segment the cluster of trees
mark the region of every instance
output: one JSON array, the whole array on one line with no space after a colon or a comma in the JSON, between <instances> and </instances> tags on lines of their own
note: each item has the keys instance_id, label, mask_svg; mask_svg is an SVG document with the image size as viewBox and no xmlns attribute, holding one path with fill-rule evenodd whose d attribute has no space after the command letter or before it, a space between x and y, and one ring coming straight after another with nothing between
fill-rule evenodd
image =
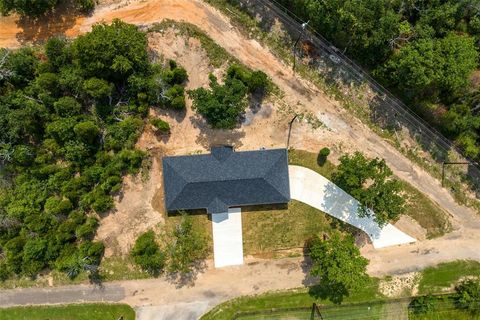
<instances>
[{"instance_id":1,"label":"cluster of trees","mask_svg":"<svg viewBox=\"0 0 480 320\"><path fill-rule=\"evenodd\" d=\"M396 221L405 210L405 201L401 194L402 190L402 186L400 182L393 178L393 174L390 168L386 165L385 160L376 159L367 159L361 152L357 152L351 155L349 154L343 155L340 159L340 164L337 171L333 174L332 181L360 202L359 216L369 216L374 215L374 219L379 225L383 225L391 221Z\"/></svg>"},{"instance_id":2,"label":"cluster of trees","mask_svg":"<svg viewBox=\"0 0 480 320\"><path fill-rule=\"evenodd\" d=\"M480 280L467 279L458 284L455 289L456 293L453 297L455 308L469 313L473 319L480 315ZM430 294L428 295L414 298L409 305L409 312L416 315L422 315L433 314L437 312L441 312L443 310L438 306L439 302L444 301L445 297L436 297Z\"/></svg>"},{"instance_id":3,"label":"cluster of trees","mask_svg":"<svg viewBox=\"0 0 480 320\"><path fill-rule=\"evenodd\" d=\"M44 268L63 270L73 277L83 268L88 268L99 263L103 252L103 244L92 241L97 227L96 215L110 210L114 204L112 196L120 190L124 174L138 172L145 154L133 147L143 128L149 106L162 103L162 66L150 64L148 59L146 35L133 26L116 20L110 25L98 24L88 33L71 42L58 38L51 38L42 49L25 48L15 51L0 51L0 165L0 270L3 278L13 274L34 275Z\"/></svg>"},{"instance_id":4,"label":"cluster of trees","mask_svg":"<svg viewBox=\"0 0 480 320\"><path fill-rule=\"evenodd\" d=\"M247 96L254 94L264 94L268 88L269 84L269 80L266 74L261 71L251 71L243 66L237 64L233 64L227 69L223 85L218 83L217 78L212 74L209 75L210 83L210 89L200 88L187 92L193 100L192 108L202 115L213 128L226 129L233 129L238 123L240 116L245 110L248 104Z\"/></svg>"},{"instance_id":5,"label":"cluster of trees","mask_svg":"<svg viewBox=\"0 0 480 320\"><path fill-rule=\"evenodd\" d=\"M312 288L312 293L324 299L327 298L336 303L341 303L344 297L348 297L350 292L361 288L368 284L370 279L366 272L366 268L368 264L368 260L361 256L360 252L351 235L343 235L336 231L327 239L323 239L317 236L309 243L309 252L312 263L310 274L318 278L320 283L319 287Z\"/></svg>"},{"instance_id":6,"label":"cluster of trees","mask_svg":"<svg viewBox=\"0 0 480 320\"><path fill-rule=\"evenodd\" d=\"M137 265L150 274L156 276L161 272L165 270L172 273L178 273L185 274L192 271L198 261L206 258L208 249L206 235L201 231L194 227L191 217L183 213L180 223L173 228L165 238L167 241L161 247L155 238L154 231L149 231L138 237L134 246L131 251L131 255Z\"/></svg>"},{"instance_id":7,"label":"cluster of trees","mask_svg":"<svg viewBox=\"0 0 480 320\"><path fill-rule=\"evenodd\" d=\"M0 0L0 13L3 15L8 15L13 12L15 12L23 16L37 17L42 15L54 9L58 5L60 4L62 0ZM95 0L77 0L75 2L79 9L85 12L88 12L94 9L96 2Z\"/></svg>"},{"instance_id":8,"label":"cluster of trees","mask_svg":"<svg viewBox=\"0 0 480 320\"><path fill-rule=\"evenodd\" d=\"M310 25L347 54L371 70L373 75L396 93L416 111L441 130L465 150L469 157L480 159L480 99L478 81L471 81L470 76L477 69L480 33L480 7L476 1L466 0L409 0L336 0L328 1L306 0L278 0L305 20L310 20Z\"/></svg>"}]
</instances>

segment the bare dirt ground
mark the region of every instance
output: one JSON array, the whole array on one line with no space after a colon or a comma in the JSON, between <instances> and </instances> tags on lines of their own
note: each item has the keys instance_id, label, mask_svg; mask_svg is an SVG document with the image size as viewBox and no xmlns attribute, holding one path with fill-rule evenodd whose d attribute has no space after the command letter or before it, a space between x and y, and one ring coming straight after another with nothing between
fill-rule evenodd
<instances>
[{"instance_id":1,"label":"bare dirt ground","mask_svg":"<svg viewBox=\"0 0 480 320\"><path fill-rule=\"evenodd\" d=\"M228 19L219 12L199 0L147 0L140 2L121 2L101 6L89 17L80 17L66 21L58 19L30 32L33 27L19 21L15 16L0 19L0 47L16 47L28 43L37 42L53 34L63 34L72 37L88 31L95 22L104 21L108 22L115 18L140 25L146 25L166 18L194 23L205 32L216 42L249 67L266 72L285 94L281 104L300 110L312 112L328 126L314 130L305 123L295 123L292 132L291 147L317 152L323 146L332 147L334 159L342 152L360 150L370 156L384 158L396 175L407 181L430 197L451 214L454 231L438 239L420 241L415 244L377 250L366 245L361 251L370 261L369 272L374 275L411 272L444 261L459 259L480 259L480 252L477 248L480 240L480 220L472 210L456 204L450 194L441 187L440 183L407 159L390 145L334 102L329 99L311 83L298 77L266 48L261 46L255 39L247 39L229 23ZM172 125L171 137L157 137L147 130L139 141L139 146L145 150L158 149L164 154L182 154L208 150L210 144L223 143L233 144L238 149L253 149L261 147L286 146L288 115L280 111L280 103L266 102L250 123L232 131L212 131L190 109L189 101L185 115L172 114L161 110L151 110L152 113L168 120ZM110 254L115 252L115 247L128 248L137 233L161 223L161 208L157 207L161 196L161 176L159 161L153 161L151 177L145 185L127 177L122 198L117 199L117 211L103 219L97 236L112 244ZM167 57L174 58L187 69L190 76L189 88L206 85L209 68L205 54L194 39L185 41L172 32L164 35L151 35L149 41L151 46ZM174 292L157 285L162 291L156 299L172 299L187 296L191 291L185 288ZM223 271L209 269L201 276L213 287L226 280L216 276ZM264 283L274 289L294 287L298 282L286 282L279 284L273 281ZM238 294L254 293L253 288L238 290L243 284L229 282L229 286ZM269 268L256 270L255 280L261 282L262 276L269 278ZM421 236L422 232L404 221L404 227ZM246 266L238 269L247 272L252 269ZM291 269L292 274L304 272L297 269ZM146 296L133 294L138 300Z\"/></svg>"}]
</instances>

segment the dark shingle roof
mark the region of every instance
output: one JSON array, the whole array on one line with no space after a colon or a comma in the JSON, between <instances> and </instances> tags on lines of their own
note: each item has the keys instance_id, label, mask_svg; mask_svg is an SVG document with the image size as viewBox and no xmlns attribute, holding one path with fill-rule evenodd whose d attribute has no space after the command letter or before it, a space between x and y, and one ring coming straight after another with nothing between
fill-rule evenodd
<instances>
[{"instance_id":1,"label":"dark shingle roof","mask_svg":"<svg viewBox=\"0 0 480 320\"><path fill-rule=\"evenodd\" d=\"M211 154L202 155L163 157L163 171L166 207L168 211L177 210L206 208L209 213L217 213L226 212L229 207L247 205L282 203L287 203L290 199L288 171L288 158L286 149L278 149L238 152L234 152L231 147L216 147L211 149Z\"/></svg>"}]
</instances>

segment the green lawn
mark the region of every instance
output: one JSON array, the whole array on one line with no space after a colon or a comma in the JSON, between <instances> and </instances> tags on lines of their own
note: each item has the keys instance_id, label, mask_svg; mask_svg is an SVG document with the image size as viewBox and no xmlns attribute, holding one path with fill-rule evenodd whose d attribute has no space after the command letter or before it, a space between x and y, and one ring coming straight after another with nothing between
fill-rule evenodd
<instances>
[{"instance_id":1,"label":"green lawn","mask_svg":"<svg viewBox=\"0 0 480 320\"><path fill-rule=\"evenodd\" d=\"M317 234L329 233L334 229L339 229L345 231L349 230L351 227L317 209L300 202L293 200L286 206L266 206L246 207L242 208L242 222L244 251L248 254L256 254L272 252L273 250L289 248L299 248L304 246L306 240Z\"/></svg>"},{"instance_id":2,"label":"green lawn","mask_svg":"<svg viewBox=\"0 0 480 320\"><path fill-rule=\"evenodd\" d=\"M407 182L401 180L404 189L406 201L406 210L405 214L411 217L419 223L427 232L427 237L432 238L441 236L451 230L451 226L449 222L447 213L439 206L424 194L419 191ZM301 150L289 150L289 163L295 165L303 166L313 170L330 180L336 168L335 165L328 161L322 165L319 164L317 154Z\"/></svg>"},{"instance_id":3,"label":"green lawn","mask_svg":"<svg viewBox=\"0 0 480 320\"><path fill-rule=\"evenodd\" d=\"M449 290L455 284L464 277L471 276L480 277L480 263L475 261L461 260L457 261L439 264L438 266L426 268L422 273L422 277L419 283L419 294L436 293Z\"/></svg>"},{"instance_id":4,"label":"green lawn","mask_svg":"<svg viewBox=\"0 0 480 320\"><path fill-rule=\"evenodd\" d=\"M50 306L40 306L16 307L4 309L0 309L0 319L5 320L118 320L122 315L124 320L135 320L135 312L130 306L123 304L72 304L74 305Z\"/></svg>"},{"instance_id":5,"label":"green lawn","mask_svg":"<svg viewBox=\"0 0 480 320\"><path fill-rule=\"evenodd\" d=\"M334 305L328 300L323 300L317 299L307 288L298 289L275 292L254 296L246 296L231 300L217 306L201 318L203 320L214 320L232 319L236 313L249 312L263 310L294 308L310 308L315 301L318 305L333 307ZM373 279L371 284L356 292L352 292L350 297L345 298L344 303L350 303L365 302L375 300L382 300L383 298L378 292L378 279Z\"/></svg>"}]
</instances>

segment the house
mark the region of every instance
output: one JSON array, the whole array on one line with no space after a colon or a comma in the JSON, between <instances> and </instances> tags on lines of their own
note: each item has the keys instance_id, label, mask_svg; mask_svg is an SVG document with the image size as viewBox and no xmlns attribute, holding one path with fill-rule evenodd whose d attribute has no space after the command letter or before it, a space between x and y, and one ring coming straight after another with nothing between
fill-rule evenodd
<instances>
[{"instance_id":1,"label":"house","mask_svg":"<svg viewBox=\"0 0 480 320\"><path fill-rule=\"evenodd\" d=\"M289 176L288 171L288 154L286 149L276 149L235 152L231 146L212 147L210 154L163 157L163 173L165 196L165 203L167 211L172 211L198 209L206 209L208 213L213 215L227 212L229 208L254 205L271 204L282 204L290 202Z\"/></svg>"}]
</instances>

